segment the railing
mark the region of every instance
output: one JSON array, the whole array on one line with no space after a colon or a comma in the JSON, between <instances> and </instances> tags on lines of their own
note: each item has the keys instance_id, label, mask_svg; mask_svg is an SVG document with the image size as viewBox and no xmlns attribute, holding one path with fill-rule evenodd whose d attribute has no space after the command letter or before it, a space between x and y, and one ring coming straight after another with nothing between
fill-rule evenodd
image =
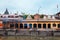
<instances>
[{"instance_id":1,"label":"railing","mask_svg":"<svg viewBox=\"0 0 60 40\"><path fill-rule=\"evenodd\" d=\"M18 18L0 18L0 20L7 19L20 19Z\"/></svg>"}]
</instances>

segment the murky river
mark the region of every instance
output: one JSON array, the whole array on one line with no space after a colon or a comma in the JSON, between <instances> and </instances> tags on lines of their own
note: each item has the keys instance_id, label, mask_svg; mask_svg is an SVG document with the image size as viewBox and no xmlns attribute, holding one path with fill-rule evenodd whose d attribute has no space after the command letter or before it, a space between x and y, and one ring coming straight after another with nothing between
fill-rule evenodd
<instances>
[{"instance_id":1,"label":"murky river","mask_svg":"<svg viewBox=\"0 0 60 40\"><path fill-rule=\"evenodd\" d=\"M0 40L60 40L60 37L44 37L32 36L0 36Z\"/></svg>"}]
</instances>

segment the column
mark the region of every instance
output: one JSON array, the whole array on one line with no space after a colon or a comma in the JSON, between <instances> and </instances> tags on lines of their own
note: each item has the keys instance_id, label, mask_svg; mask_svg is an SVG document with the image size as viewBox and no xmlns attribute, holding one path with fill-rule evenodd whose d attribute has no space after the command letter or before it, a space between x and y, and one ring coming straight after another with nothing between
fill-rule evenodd
<instances>
[{"instance_id":1,"label":"column","mask_svg":"<svg viewBox=\"0 0 60 40\"><path fill-rule=\"evenodd\" d=\"M38 30L38 23L36 23L37 27Z\"/></svg>"},{"instance_id":2,"label":"column","mask_svg":"<svg viewBox=\"0 0 60 40\"><path fill-rule=\"evenodd\" d=\"M41 23L41 27L43 30L43 23Z\"/></svg>"},{"instance_id":3,"label":"column","mask_svg":"<svg viewBox=\"0 0 60 40\"><path fill-rule=\"evenodd\" d=\"M51 30L53 27L53 23L51 23Z\"/></svg>"},{"instance_id":4,"label":"column","mask_svg":"<svg viewBox=\"0 0 60 40\"><path fill-rule=\"evenodd\" d=\"M48 29L48 23L46 23L46 29Z\"/></svg>"},{"instance_id":5,"label":"column","mask_svg":"<svg viewBox=\"0 0 60 40\"><path fill-rule=\"evenodd\" d=\"M32 23L32 27L33 29L33 24L35 23Z\"/></svg>"},{"instance_id":6,"label":"column","mask_svg":"<svg viewBox=\"0 0 60 40\"><path fill-rule=\"evenodd\" d=\"M58 23L56 23L56 28L58 28Z\"/></svg>"},{"instance_id":7,"label":"column","mask_svg":"<svg viewBox=\"0 0 60 40\"><path fill-rule=\"evenodd\" d=\"M23 30L24 28L24 23L22 23L23 25Z\"/></svg>"},{"instance_id":8,"label":"column","mask_svg":"<svg viewBox=\"0 0 60 40\"><path fill-rule=\"evenodd\" d=\"M38 28L38 22L37 24L37 30Z\"/></svg>"},{"instance_id":9,"label":"column","mask_svg":"<svg viewBox=\"0 0 60 40\"><path fill-rule=\"evenodd\" d=\"M27 27L29 30L29 23L27 23Z\"/></svg>"},{"instance_id":10,"label":"column","mask_svg":"<svg viewBox=\"0 0 60 40\"><path fill-rule=\"evenodd\" d=\"M10 22L9 24L9 30L10 28Z\"/></svg>"},{"instance_id":11,"label":"column","mask_svg":"<svg viewBox=\"0 0 60 40\"><path fill-rule=\"evenodd\" d=\"M10 26L10 25L9 23L8 26L8 30Z\"/></svg>"},{"instance_id":12,"label":"column","mask_svg":"<svg viewBox=\"0 0 60 40\"><path fill-rule=\"evenodd\" d=\"M18 29L20 29L20 23L18 21Z\"/></svg>"},{"instance_id":13,"label":"column","mask_svg":"<svg viewBox=\"0 0 60 40\"><path fill-rule=\"evenodd\" d=\"M14 21L13 25L14 23L14 29L16 29L15 26L16 23Z\"/></svg>"},{"instance_id":14,"label":"column","mask_svg":"<svg viewBox=\"0 0 60 40\"><path fill-rule=\"evenodd\" d=\"M10 28L11 21L9 24L9 30Z\"/></svg>"}]
</instances>

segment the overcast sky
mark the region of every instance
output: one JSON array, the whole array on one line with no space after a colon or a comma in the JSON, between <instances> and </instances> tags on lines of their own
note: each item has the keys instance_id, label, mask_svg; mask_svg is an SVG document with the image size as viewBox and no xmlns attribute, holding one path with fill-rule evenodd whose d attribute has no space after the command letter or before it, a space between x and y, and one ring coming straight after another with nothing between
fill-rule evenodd
<instances>
[{"instance_id":1,"label":"overcast sky","mask_svg":"<svg viewBox=\"0 0 60 40\"><path fill-rule=\"evenodd\" d=\"M46 14L50 15L58 13L57 12L57 3L58 5L58 11L60 11L60 0L0 0L0 13L3 14L6 9L7 8L10 14L11 13L16 13L18 10L19 15L21 12L25 12L27 14L35 14L39 11L37 10L40 9L39 12L39 14Z\"/></svg>"}]
</instances>

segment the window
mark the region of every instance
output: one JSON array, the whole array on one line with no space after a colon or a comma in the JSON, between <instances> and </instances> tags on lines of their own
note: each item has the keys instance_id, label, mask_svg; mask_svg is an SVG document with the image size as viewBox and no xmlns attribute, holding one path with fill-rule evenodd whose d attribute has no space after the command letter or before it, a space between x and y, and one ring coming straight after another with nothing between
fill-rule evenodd
<instances>
[{"instance_id":1,"label":"window","mask_svg":"<svg viewBox=\"0 0 60 40\"><path fill-rule=\"evenodd\" d=\"M60 28L60 24L58 24L58 28Z\"/></svg>"},{"instance_id":2,"label":"window","mask_svg":"<svg viewBox=\"0 0 60 40\"><path fill-rule=\"evenodd\" d=\"M13 28L14 26L14 24L10 24L10 28Z\"/></svg>"},{"instance_id":3,"label":"window","mask_svg":"<svg viewBox=\"0 0 60 40\"><path fill-rule=\"evenodd\" d=\"M21 22L20 27L21 28L23 28L23 24Z\"/></svg>"},{"instance_id":4,"label":"window","mask_svg":"<svg viewBox=\"0 0 60 40\"><path fill-rule=\"evenodd\" d=\"M27 24L24 24L24 28L26 29L27 28Z\"/></svg>"},{"instance_id":5,"label":"window","mask_svg":"<svg viewBox=\"0 0 60 40\"><path fill-rule=\"evenodd\" d=\"M18 28L18 24L16 22L15 27L16 28Z\"/></svg>"},{"instance_id":6,"label":"window","mask_svg":"<svg viewBox=\"0 0 60 40\"><path fill-rule=\"evenodd\" d=\"M2 17L5 18L6 18L6 16Z\"/></svg>"},{"instance_id":7,"label":"window","mask_svg":"<svg viewBox=\"0 0 60 40\"><path fill-rule=\"evenodd\" d=\"M43 24L43 28L46 28L46 24Z\"/></svg>"},{"instance_id":8,"label":"window","mask_svg":"<svg viewBox=\"0 0 60 40\"><path fill-rule=\"evenodd\" d=\"M32 28L32 24L29 24L29 28Z\"/></svg>"},{"instance_id":9,"label":"window","mask_svg":"<svg viewBox=\"0 0 60 40\"><path fill-rule=\"evenodd\" d=\"M18 18L18 16L15 16L15 18Z\"/></svg>"},{"instance_id":10,"label":"window","mask_svg":"<svg viewBox=\"0 0 60 40\"><path fill-rule=\"evenodd\" d=\"M14 16L9 16L12 18L14 18Z\"/></svg>"},{"instance_id":11,"label":"window","mask_svg":"<svg viewBox=\"0 0 60 40\"><path fill-rule=\"evenodd\" d=\"M37 24L33 24L33 27L36 28L37 28Z\"/></svg>"},{"instance_id":12,"label":"window","mask_svg":"<svg viewBox=\"0 0 60 40\"><path fill-rule=\"evenodd\" d=\"M38 24L38 28L41 28L41 24Z\"/></svg>"},{"instance_id":13,"label":"window","mask_svg":"<svg viewBox=\"0 0 60 40\"><path fill-rule=\"evenodd\" d=\"M53 24L53 27L56 27L56 24Z\"/></svg>"},{"instance_id":14,"label":"window","mask_svg":"<svg viewBox=\"0 0 60 40\"><path fill-rule=\"evenodd\" d=\"M7 17L10 18L10 16Z\"/></svg>"},{"instance_id":15,"label":"window","mask_svg":"<svg viewBox=\"0 0 60 40\"><path fill-rule=\"evenodd\" d=\"M48 28L51 28L51 24L48 24Z\"/></svg>"},{"instance_id":16,"label":"window","mask_svg":"<svg viewBox=\"0 0 60 40\"><path fill-rule=\"evenodd\" d=\"M1 18L3 17L2 15Z\"/></svg>"}]
</instances>

